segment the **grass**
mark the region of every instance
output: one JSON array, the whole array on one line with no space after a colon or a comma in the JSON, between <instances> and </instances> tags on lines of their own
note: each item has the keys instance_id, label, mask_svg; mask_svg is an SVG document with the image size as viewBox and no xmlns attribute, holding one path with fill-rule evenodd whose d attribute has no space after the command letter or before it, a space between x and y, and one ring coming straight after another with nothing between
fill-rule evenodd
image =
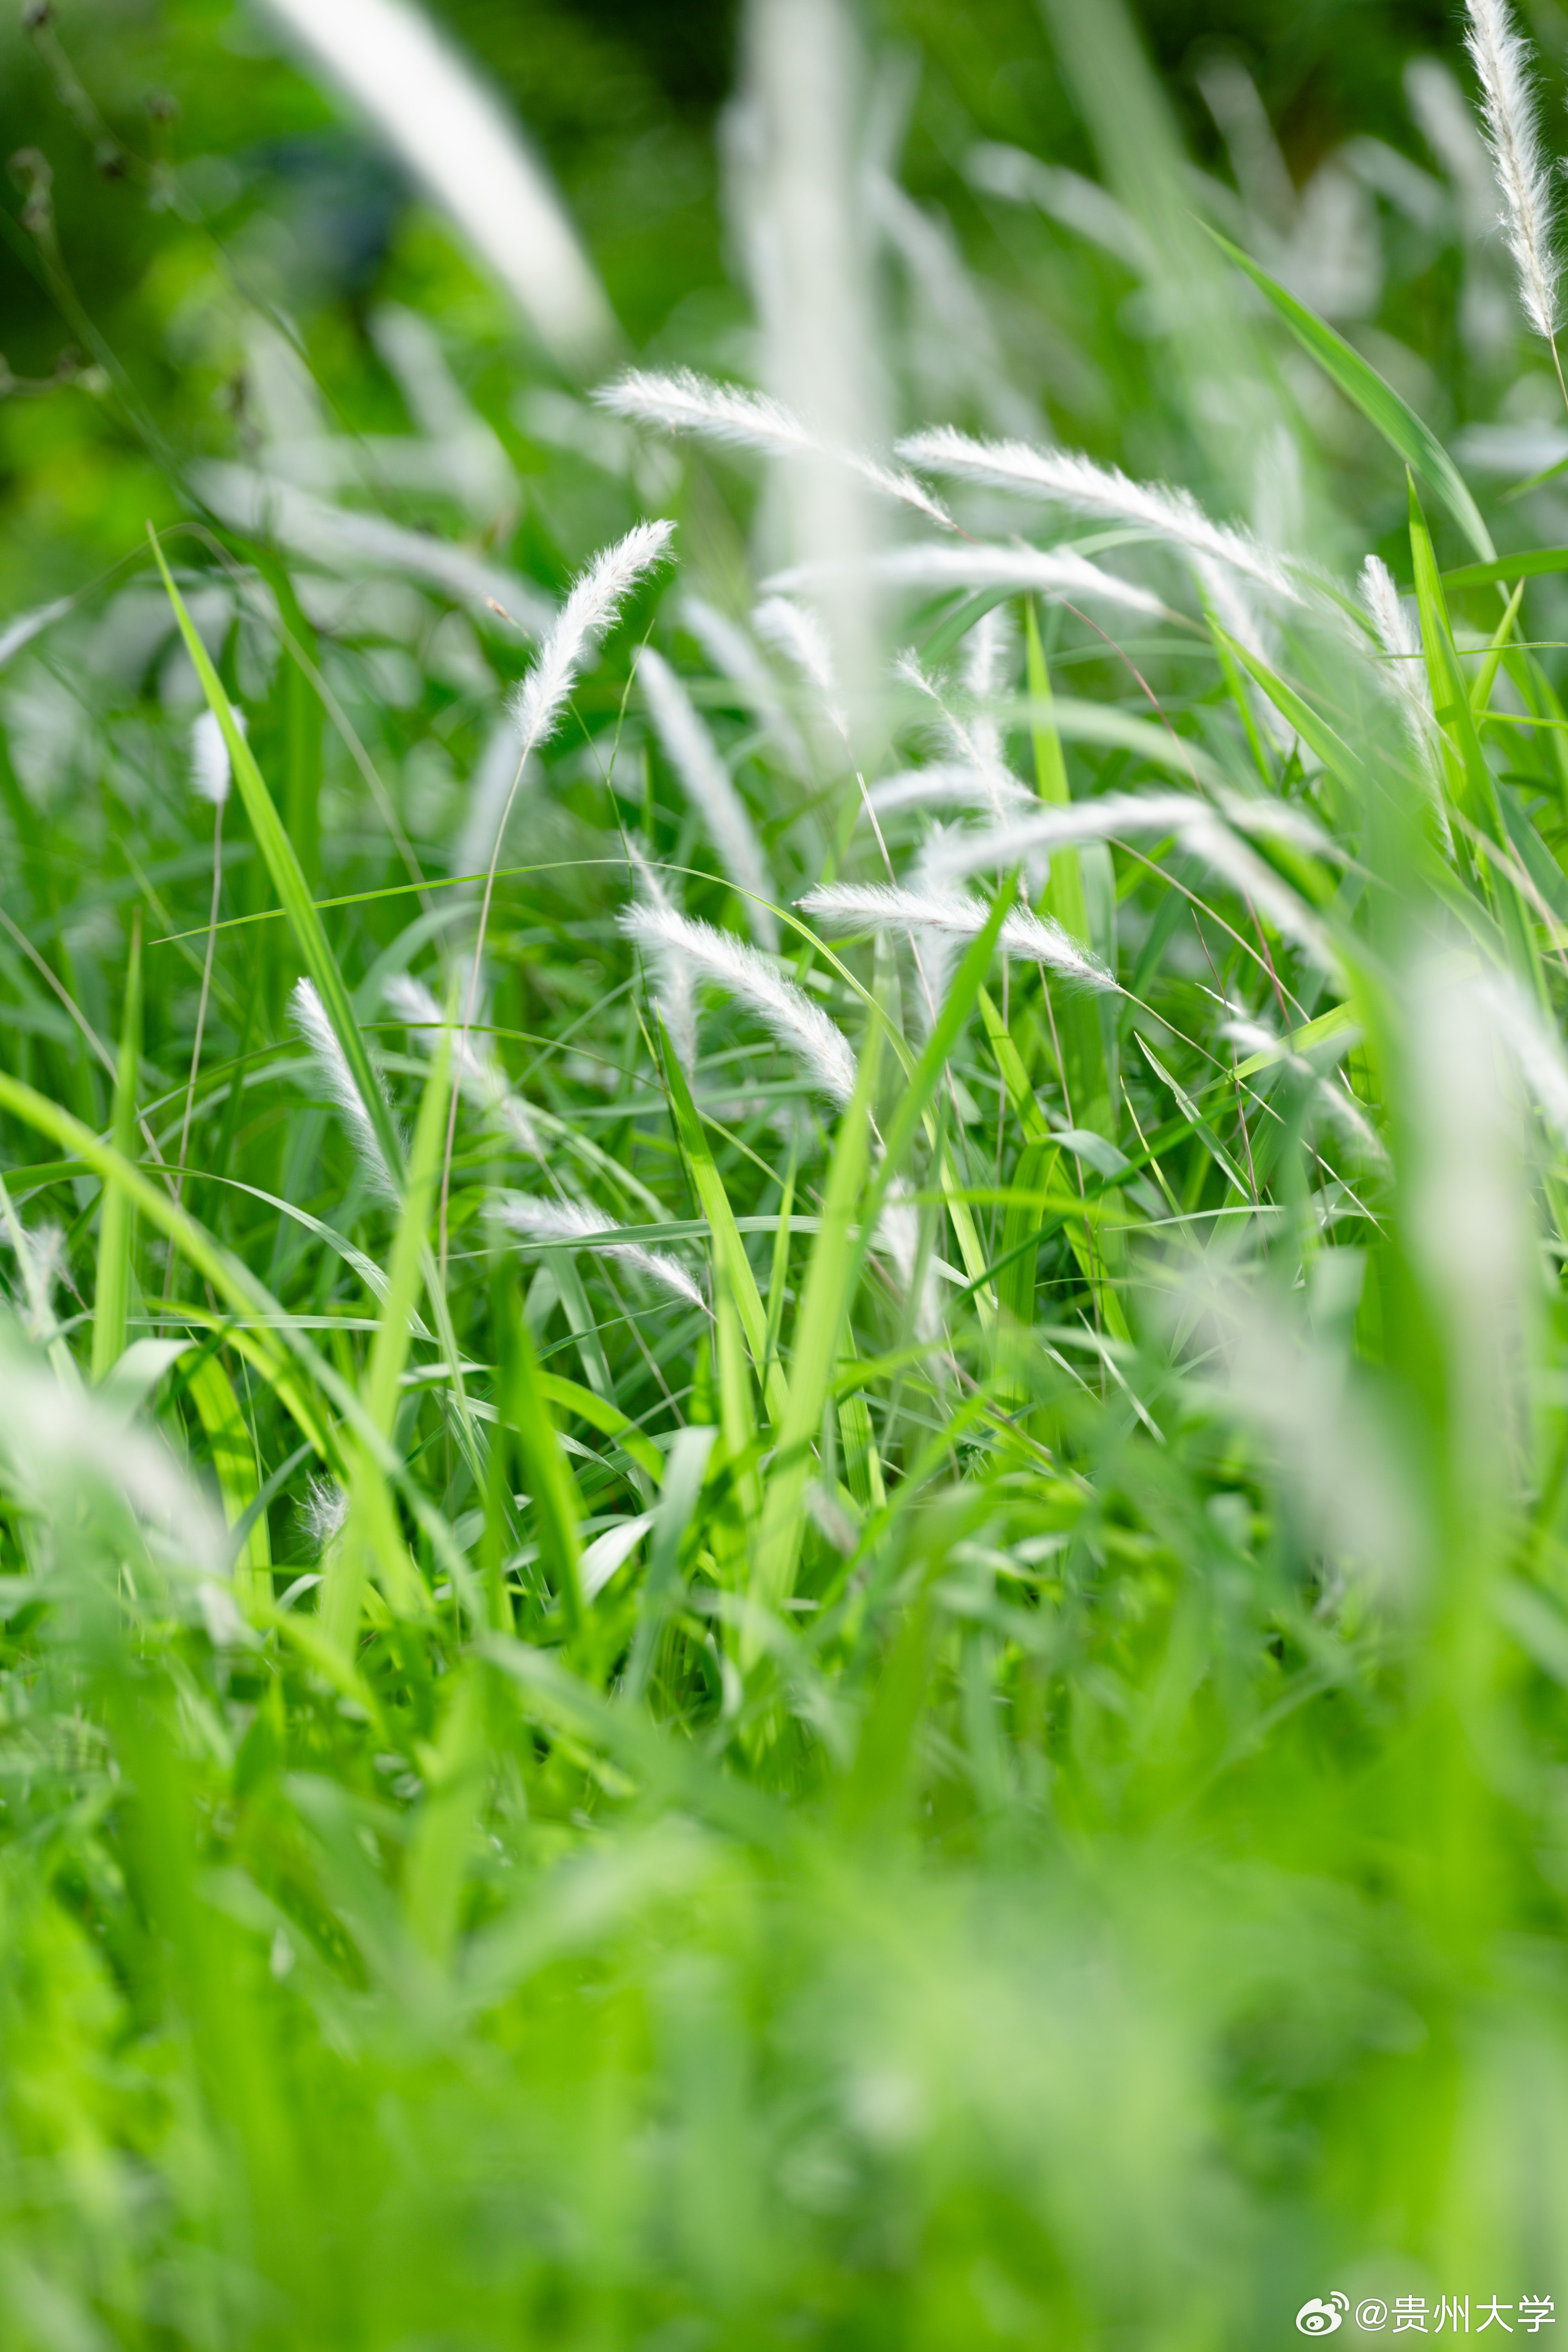
<instances>
[{"instance_id":1,"label":"grass","mask_svg":"<svg viewBox=\"0 0 1568 2352\"><path fill-rule=\"evenodd\" d=\"M235 523L213 478L26 644L5 672L0 1175L11 1304L0 1313L0 2317L16 2347L374 2347L1060 2345L1199 2352L1288 2341L1306 2304L1485 2315L1565 2299L1568 1248L1568 787L1554 485L1492 498L1390 333L1304 306L1255 216L1211 194L1218 245L1106 133L1124 246L1157 235L1154 388L1102 322L1107 457L1186 481L1225 516L1254 457L1296 530L1194 563L1189 510L1044 501L962 450L921 464L973 541L1072 550L1111 586L889 589L885 634L916 657L869 694L807 673L746 549L755 458L618 428L554 385L526 516L464 510L440 435L384 430L400 383L304 436L341 508L405 526L372 560ZM499 835L517 759L504 698L550 652L420 556L432 499L452 557L551 601L645 515L674 517L674 548L582 642ZM504 490L521 445L462 389L472 354L450 328L431 363ZM808 891L896 881L940 902L917 927L798 910ZM1093 953L1113 987L1002 948L1032 912ZM1352 583L1374 551L1404 594L1407 652L1381 646ZM1060 231L1055 269L1091 269L1103 319L1131 304L1129 264ZM1102 0L1062 46L1079 77L1129 69ZM216 714L233 780L220 816L194 786L192 722ZM1549 360L1523 344L1505 428L1552 414ZM1496 256L1460 257L1447 214L1445 342ZM251 321L253 372L310 406L310 378ZM910 405L931 353L913 320L888 362ZM1397 315L1419 307L1397 220L1381 215ZM1495 425L1497 347L1481 345L1463 395ZM746 963L767 922L736 879L761 867L781 951ZM298 458L264 421L245 447L276 483ZM707 729L739 805L717 798L689 728ZM945 413L995 432L971 386ZM375 497L341 485L379 447Z\"/></svg>"}]
</instances>

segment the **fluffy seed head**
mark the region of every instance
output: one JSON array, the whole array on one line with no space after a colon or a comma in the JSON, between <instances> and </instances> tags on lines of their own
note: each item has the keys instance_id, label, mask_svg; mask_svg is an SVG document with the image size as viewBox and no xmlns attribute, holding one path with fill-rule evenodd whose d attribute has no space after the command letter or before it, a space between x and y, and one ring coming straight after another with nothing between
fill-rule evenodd
<instances>
[{"instance_id":1,"label":"fluffy seed head","mask_svg":"<svg viewBox=\"0 0 1568 2352\"><path fill-rule=\"evenodd\" d=\"M965 940L978 936L992 911L983 900L952 892L919 891L878 885L836 885L821 886L797 902L802 911L836 929L909 934L933 932ZM1100 960L1053 919L1041 918L1026 908L1013 908L1004 919L999 943L1005 953L1040 963L1063 981L1100 992L1118 991L1118 982Z\"/></svg>"},{"instance_id":2,"label":"fluffy seed head","mask_svg":"<svg viewBox=\"0 0 1568 2352\"><path fill-rule=\"evenodd\" d=\"M1554 247L1554 202L1551 177L1542 152L1530 47L1516 30L1506 0L1467 0L1467 47L1479 76L1486 135L1502 202L1501 223L1516 268L1522 304L1532 329L1550 341L1558 330L1561 263Z\"/></svg>"},{"instance_id":3,"label":"fluffy seed head","mask_svg":"<svg viewBox=\"0 0 1568 2352\"><path fill-rule=\"evenodd\" d=\"M884 495L948 529L952 525L944 507L910 474L882 466L873 458L826 444L778 400L748 388L719 383L684 369L667 373L634 370L594 395L597 404L631 421L688 434L721 446L747 448L775 457L826 456L847 467Z\"/></svg>"},{"instance_id":4,"label":"fluffy seed head","mask_svg":"<svg viewBox=\"0 0 1568 2352\"><path fill-rule=\"evenodd\" d=\"M221 809L229 795L232 780L229 751L218 718L210 709L204 709L192 723L188 740L192 786L199 796ZM237 709L235 715L242 736L246 731L244 714Z\"/></svg>"},{"instance_id":5,"label":"fluffy seed head","mask_svg":"<svg viewBox=\"0 0 1568 2352\"><path fill-rule=\"evenodd\" d=\"M1079 453L1040 447L1018 441L978 441L949 426L916 435L900 444L900 453L928 470L1043 497L1076 511L1136 527L1196 554L1206 555L1238 571L1290 603L1302 600L1283 562L1249 534L1232 525L1215 524L1185 489L1135 482L1118 469L1101 467Z\"/></svg>"},{"instance_id":6,"label":"fluffy seed head","mask_svg":"<svg viewBox=\"0 0 1568 2352\"><path fill-rule=\"evenodd\" d=\"M612 625L626 594L664 553L675 526L662 520L639 524L623 539L600 553L574 583L563 608L543 640L535 665L516 691L511 707L525 757L550 738L594 640Z\"/></svg>"},{"instance_id":7,"label":"fluffy seed head","mask_svg":"<svg viewBox=\"0 0 1568 2352\"><path fill-rule=\"evenodd\" d=\"M855 1091L856 1061L844 1034L795 984L778 974L763 958L730 935L708 924L684 917L669 907L638 907L623 911L620 928L658 966L682 958L693 976L724 988L748 1007L802 1066L812 1084L840 1106L847 1103Z\"/></svg>"},{"instance_id":8,"label":"fluffy seed head","mask_svg":"<svg viewBox=\"0 0 1568 2352\"><path fill-rule=\"evenodd\" d=\"M525 1195L510 1195L495 1205L497 1220L515 1234L544 1243L566 1243L584 1247L593 1254L615 1257L671 1294L708 1313L707 1301L686 1267L667 1252L651 1250L637 1243L605 1217L575 1202L551 1202Z\"/></svg>"},{"instance_id":9,"label":"fluffy seed head","mask_svg":"<svg viewBox=\"0 0 1568 2352\"><path fill-rule=\"evenodd\" d=\"M388 1197L395 1194L396 1189L384 1156L374 1119L357 1087L344 1054L312 982L302 976L296 983L289 1001L290 1016L307 1045L327 1093L342 1113L363 1169L374 1191Z\"/></svg>"}]
</instances>

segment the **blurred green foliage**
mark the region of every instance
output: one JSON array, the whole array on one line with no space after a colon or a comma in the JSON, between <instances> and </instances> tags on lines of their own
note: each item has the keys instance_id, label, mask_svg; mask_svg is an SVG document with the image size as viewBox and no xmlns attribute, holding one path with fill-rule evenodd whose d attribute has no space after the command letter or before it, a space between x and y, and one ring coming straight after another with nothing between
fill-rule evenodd
<instances>
[{"instance_id":1,"label":"blurred green foliage","mask_svg":"<svg viewBox=\"0 0 1568 2352\"><path fill-rule=\"evenodd\" d=\"M1084 600L916 583L898 609L949 708L907 683L889 704L888 766L928 784L956 740L1037 819L1044 805L1178 787L1208 831L1058 843L1015 866L1120 983L1098 999L1025 957L963 966L952 1053L923 1059L928 1024L907 945L786 931L794 973L857 1050L887 1030L872 1108L884 1146L908 1118L909 1190L882 1223L859 1123L829 1109L742 991L710 990L688 1097L623 928L629 835L690 916L736 939L754 921L691 779L634 675L655 638L684 680L786 912L825 877L917 880L940 845L920 804L886 803L875 856L847 737L756 612L770 497L735 456L621 429L551 365L437 212L258 19L212 0L73 0L0 32L0 612L75 597L0 676L0 2326L19 2352L1231 2352L1291 2340L1298 2304L1331 2291L1556 2296L1568 2324L1568 1337L1563 951L1568 846L1561 574L1535 580L1501 635L1497 587L1435 581L1465 551L1451 515L1429 519L1401 457L1207 247L1184 198L1309 289L1352 342L1489 482L1534 472L1563 438L1547 357L1521 336L1469 185L1412 115L1410 67L1458 67L1448 11L1352 4L1153 5L1141 17L1158 82L1096 79L1104 0L900 1L864 22L868 93L857 123L883 208L868 341L891 418L1081 446L1191 484L1270 541L1194 583L1180 530L951 489L981 552L1111 567ZM452 1L443 12L514 101L579 223L634 353L753 378L757 340L722 153L737 66L727 10ZM679 523L674 565L631 594L500 834L470 1066L444 1211L431 1206L447 1073L407 975L454 1000L471 968L476 812L516 756L504 698L535 656L489 592L543 602L640 516ZM304 969L416 1137L413 1174L380 1181L289 1006ZM247 467L335 517L338 537L191 525L205 463ZM1379 654L1313 563L1372 548L1422 590L1413 649ZM494 1222L499 1193L598 1216L676 1255L688 1287ZM220 821L193 787L193 721L232 698L256 773ZM1509 547L1568 541L1562 496L1486 499ZM1557 89L1563 21L1542 0L1534 26ZM190 610L178 636L147 520Z\"/></svg>"}]
</instances>

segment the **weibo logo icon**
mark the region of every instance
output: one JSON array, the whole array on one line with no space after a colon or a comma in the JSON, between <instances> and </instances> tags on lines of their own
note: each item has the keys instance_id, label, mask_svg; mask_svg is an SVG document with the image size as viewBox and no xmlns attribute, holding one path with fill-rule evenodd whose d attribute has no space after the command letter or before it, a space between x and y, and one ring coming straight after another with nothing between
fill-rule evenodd
<instances>
[{"instance_id":1,"label":"weibo logo icon","mask_svg":"<svg viewBox=\"0 0 1568 2352\"><path fill-rule=\"evenodd\" d=\"M1328 2299L1310 2299L1302 2305L1296 2316L1296 2326L1303 2335L1321 2336L1331 2333L1339 2328L1349 2307L1349 2298L1342 2293L1334 2292Z\"/></svg>"}]
</instances>

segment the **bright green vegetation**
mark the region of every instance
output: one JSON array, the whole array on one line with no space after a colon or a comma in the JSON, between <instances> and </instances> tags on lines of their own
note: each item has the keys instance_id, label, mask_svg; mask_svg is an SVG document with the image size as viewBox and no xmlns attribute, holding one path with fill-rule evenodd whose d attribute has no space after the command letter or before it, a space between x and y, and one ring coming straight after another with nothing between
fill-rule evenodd
<instances>
[{"instance_id":1,"label":"bright green vegetation","mask_svg":"<svg viewBox=\"0 0 1568 2352\"><path fill-rule=\"evenodd\" d=\"M51 394L9 428L40 450L51 401L106 402L91 431L121 566L0 656L0 1167L8 1304L0 1309L0 2340L16 2352L1037 2347L1229 2352L1289 2341L1306 2297L1554 2297L1568 2326L1568 763L1560 483L1493 497L1551 462L1565 426L1550 360L1512 328L1497 251L1467 247L1462 154L1340 165L1369 244L1264 214L1219 187L1182 179L1173 124L1104 0L1046 9L1109 186L1093 243L992 190L974 242L1006 290L991 311L955 241L900 283L887 364L907 423L1068 438L1257 522L1192 562L1196 510L1129 521L926 469L969 537L888 510L890 539L1073 551L1136 593L921 584L889 592L888 638L919 661L847 719L755 604L778 549L758 460L612 419L525 354L427 223L366 345L324 306L301 358L274 320L187 268L191 370L246 369L234 430L159 394L174 474L103 389ZM595 554L659 514L677 529L626 591L517 786L469 995L485 867L519 750L504 705ZM213 458L404 530L395 543L237 524ZM740 843L672 758L644 646L663 655L740 796ZM945 890L948 930L888 929L886 904L796 911L816 887ZM747 940L799 992L772 1018L716 967ZM1392 657L1354 584L1374 546L1407 599ZM1460 424L1502 417L1501 474L1455 465ZM947 800L864 792L958 765ZM657 362L720 362L676 318ZM750 824L767 890L736 887Z\"/></svg>"}]
</instances>

